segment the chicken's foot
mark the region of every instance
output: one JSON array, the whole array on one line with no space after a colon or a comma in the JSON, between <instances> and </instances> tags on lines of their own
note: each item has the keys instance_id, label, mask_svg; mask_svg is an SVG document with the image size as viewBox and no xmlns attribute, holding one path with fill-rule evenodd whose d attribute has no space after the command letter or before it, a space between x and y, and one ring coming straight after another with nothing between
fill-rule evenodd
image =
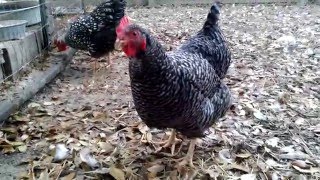
<instances>
[{"instance_id":1,"label":"chicken's foot","mask_svg":"<svg viewBox=\"0 0 320 180\"><path fill-rule=\"evenodd\" d=\"M193 163L193 157L196 143L196 139L192 139L190 142L190 144L188 150L188 151L185 157L182 158L177 160L177 161L181 161L181 162L177 164L177 168L178 167L184 166L188 164L190 166L188 167L195 168L194 164Z\"/></svg>"},{"instance_id":2,"label":"chicken's foot","mask_svg":"<svg viewBox=\"0 0 320 180\"><path fill-rule=\"evenodd\" d=\"M176 138L176 131L174 128L171 132L171 134L168 140L161 142L154 142L154 144L157 144L161 146L157 151L156 149L156 152L160 152L163 148L167 148L171 146L171 155L174 155L175 153L175 148L176 144L177 144L183 140L181 140ZM180 147L179 150L181 149Z\"/></svg>"},{"instance_id":3,"label":"chicken's foot","mask_svg":"<svg viewBox=\"0 0 320 180\"><path fill-rule=\"evenodd\" d=\"M111 67L111 66L113 62L112 63L111 53L112 53L111 51L108 55L107 60L108 63L107 68Z\"/></svg>"}]
</instances>

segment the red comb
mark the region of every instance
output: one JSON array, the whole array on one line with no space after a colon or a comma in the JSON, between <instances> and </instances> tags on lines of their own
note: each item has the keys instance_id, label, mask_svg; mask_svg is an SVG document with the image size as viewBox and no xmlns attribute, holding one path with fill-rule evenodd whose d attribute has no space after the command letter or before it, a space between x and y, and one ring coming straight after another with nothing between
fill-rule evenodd
<instances>
[{"instance_id":1,"label":"red comb","mask_svg":"<svg viewBox=\"0 0 320 180\"><path fill-rule=\"evenodd\" d=\"M130 20L129 20L128 16L123 16L120 21L118 27L117 26L116 31L117 35L121 33L125 27L129 25L130 24Z\"/></svg>"}]
</instances>

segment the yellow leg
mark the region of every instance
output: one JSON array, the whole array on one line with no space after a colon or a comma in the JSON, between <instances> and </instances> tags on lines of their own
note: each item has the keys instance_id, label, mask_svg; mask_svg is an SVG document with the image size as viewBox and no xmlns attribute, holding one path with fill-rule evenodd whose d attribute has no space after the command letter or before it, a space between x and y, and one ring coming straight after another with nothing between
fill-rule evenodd
<instances>
[{"instance_id":1,"label":"yellow leg","mask_svg":"<svg viewBox=\"0 0 320 180\"><path fill-rule=\"evenodd\" d=\"M193 164L193 159L194 151L196 143L196 139L192 139L189 146L188 151L186 155L178 165L179 166L184 166L188 164L190 167L194 168L195 166Z\"/></svg>"},{"instance_id":2,"label":"yellow leg","mask_svg":"<svg viewBox=\"0 0 320 180\"><path fill-rule=\"evenodd\" d=\"M108 62L110 66L112 63L111 54L109 52L108 57Z\"/></svg>"},{"instance_id":3,"label":"yellow leg","mask_svg":"<svg viewBox=\"0 0 320 180\"><path fill-rule=\"evenodd\" d=\"M160 149L157 150L157 152L161 151L162 148L167 148L171 146L171 154L173 155L175 151L175 147L177 143L181 142L181 140L176 138L176 130L172 129L171 134L168 140L167 140L163 142L155 142L155 144L157 144L161 145Z\"/></svg>"}]
</instances>

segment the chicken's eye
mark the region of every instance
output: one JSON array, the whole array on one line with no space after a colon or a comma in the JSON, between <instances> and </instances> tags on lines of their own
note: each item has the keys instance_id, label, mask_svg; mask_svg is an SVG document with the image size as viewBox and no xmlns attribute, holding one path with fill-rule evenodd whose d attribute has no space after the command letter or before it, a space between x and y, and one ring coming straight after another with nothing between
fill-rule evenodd
<instances>
[{"instance_id":1,"label":"chicken's eye","mask_svg":"<svg viewBox=\"0 0 320 180\"><path fill-rule=\"evenodd\" d=\"M132 35L136 37L137 36L137 32L132 32Z\"/></svg>"}]
</instances>

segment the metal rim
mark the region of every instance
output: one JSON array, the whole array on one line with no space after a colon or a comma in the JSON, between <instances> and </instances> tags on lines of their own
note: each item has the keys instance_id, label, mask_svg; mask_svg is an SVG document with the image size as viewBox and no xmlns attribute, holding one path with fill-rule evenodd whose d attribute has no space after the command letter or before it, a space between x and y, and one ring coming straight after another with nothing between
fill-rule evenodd
<instances>
[{"instance_id":1,"label":"metal rim","mask_svg":"<svg viewBox=\"0 0 320 180\"><path fill-rule=\"evenodd\" d=\"M1 11L0 14L3 14L16 12L23 11L30 9L37 8L41 5L40 4L36 4L36 5L28 7L16 9L13 10ZM29 2L36 3L36 1L15 1L18 2ZM7 4L9 4L8 2ZM13 2L12 4L14 4Z\"/></svg>"},{"instance_id":2,"label":"metal rim","mask_svg":"<svg viewBox=\"0 0 320 180\"><path fill-rule=\"evenodd\" d=\"M26 24L29 22L25 20L4 20L2 21L0 21L0 25L1 23L2 22L16 22L14 23L9 25L1 26L0 27L1 28L5 28L10 27L17 26L21 25Z\"/></svg>"}]
</instances>

